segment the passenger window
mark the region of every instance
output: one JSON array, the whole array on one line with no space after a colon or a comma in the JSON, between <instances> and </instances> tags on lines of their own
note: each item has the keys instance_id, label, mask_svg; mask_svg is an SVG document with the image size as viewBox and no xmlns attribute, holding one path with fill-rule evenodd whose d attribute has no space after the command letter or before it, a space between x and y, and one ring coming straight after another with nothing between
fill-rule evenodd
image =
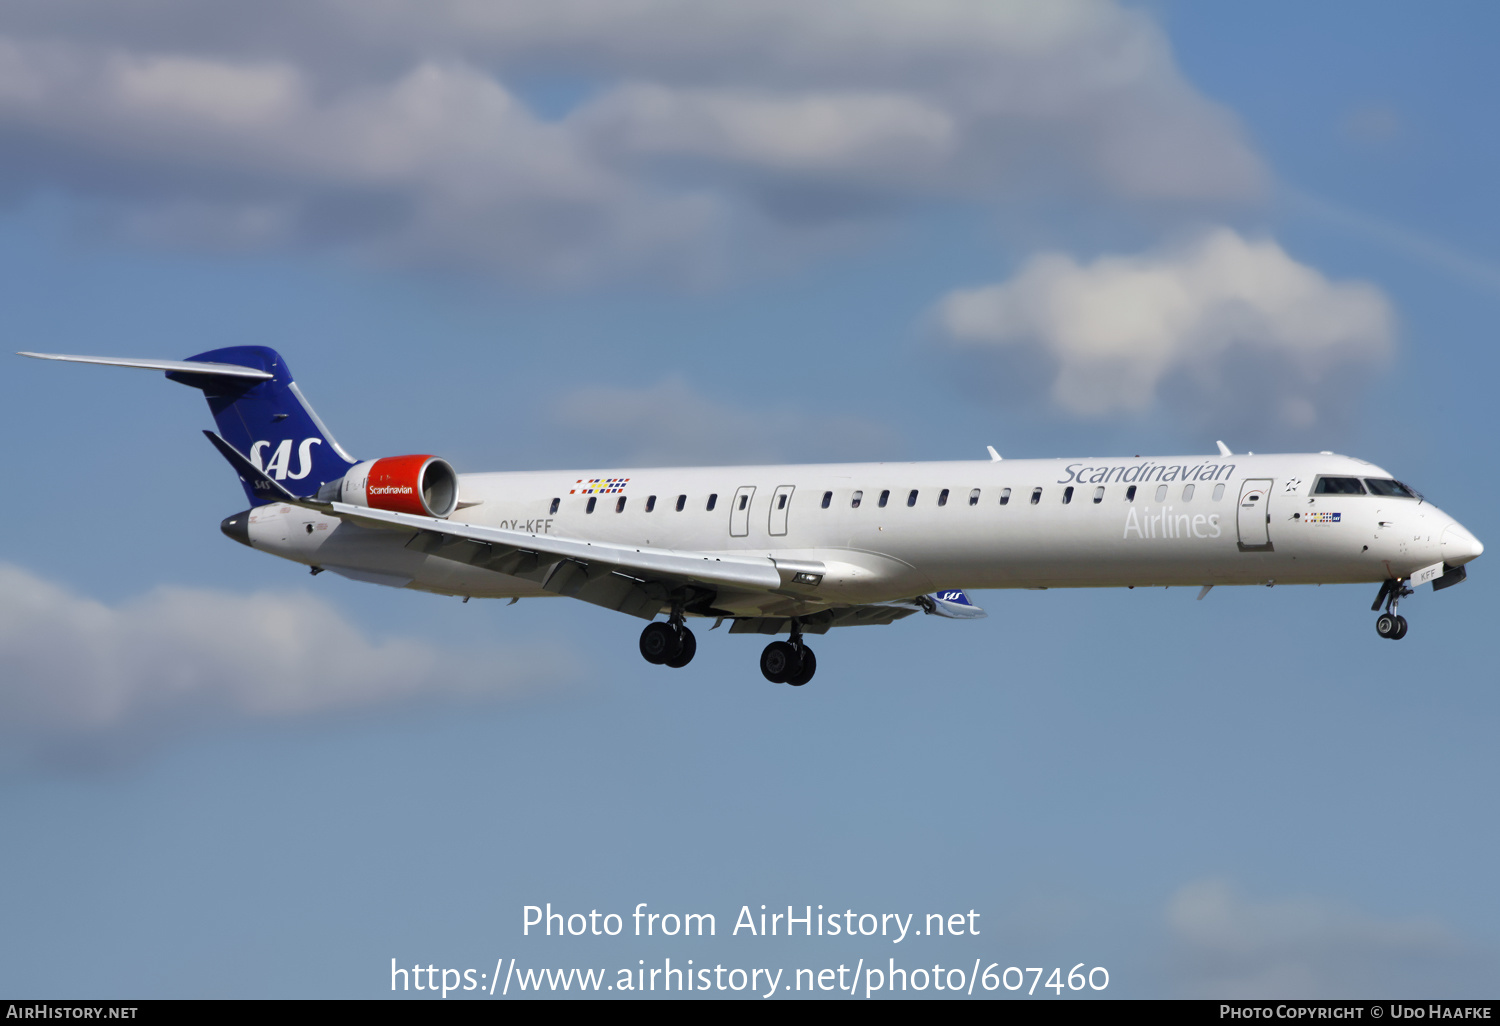
<instances>
[{"instance_id":1,"label":"passenger window","mask_svg":"<svg viewBox=\"0 0 1500 1026\"><path fill-rule=\"evenodd\" d=\"M1155 501L1159 503L1165 501L1168 489L1168 485L1162 484L1158 486L1155 495Z\"/></svg>"},{"instance_id":2,"label":"passenger window","mask_svg":"<svg viewBox=\"0 0 1500 1026\"><path fill-rule=\"evenodd\" d=\"M683 495L679 495L675 507L676 511L680 512L685 509L686 497L684 493Z\"/></svg>"},{"instance_id":3,"label":"passenger window","mask_svg":"<svg viewBox=\"0 0 1500 1026\"><path fill-rule=\"evenodd\" d=\"M1365 490L1358 478L1346 477L1321 477L1314 488L1314 494L1342 494L1346 495L1365 494Z\"/></svg>"},{"instance_id":4,"label":"passenger window","mask_svg":"<svg viewBox=\"0 0 1500 1026\"><path fill-rule=\"evenodd\" d=\"M1095 490L1093 501L1096 505L1102 503L1105 494L1105 490L1104 486L1098 486Z\"/></svg>"},{"instance_id":5,"label":"passenger window","mask_svg":"<svg viewBox=\"0 0 1500 1026\"><path fill-rule=\"evenodd\" d=\"M1222 498L1225 490L1225 486L1222 482L1215 486L1212 497L1214 501L1220 501Z\"/></svg>"},{"instance_id":6,"label":"passenger window","mask_svg":"<svg viewBox=\"0 0 1500 1026\"><path fill-rule=\"evenodd\" d=\"M1063 496L1063 504L1070 504L1074 493L1074 487L1071 485L1065 488Z\"/></svg>"},{"instance_id":7,"label":"passenger window","mask_svg":"<svg viewBox=\"0 0 1500 1026\"><path fill-rule=\"evenodd\" d=\"M856 509L860 507L862 500L863 493L862 490L857 490L853 492L851 499L851 507Z\"/></svg>"},{"instance_id":8,"label":"passenger window","mask_svg":"<svg viewBox=\"0 0 1500 1026\"><path fill-rule=\"evenodd\" d=\"M980 500L981 490L976 488L971 491L969 497L969 506L977 506Z\"/></svg>"},{"instance_id":9,"label":"passenger window","mask_svg":"<svg viewBox=\"0 0 1500 1026\"><path fill-rule=\"evenodd\" d=\"M623 495L617 500L616 513L622 513L626 504L626 496Z\"/></svg>"},{"instance_id":10,"label":"passenger window","mask_svg":"<svg viewBox=\"0 0 1500 1026\"><path fill-rule=\"evenodd\" d=\"M914 506L917 500L918 494L918 490L914 489L910 491L907 501L908 508Z\"/></svg>"},{"instance_id":11,"label":"passenger window","mask_svg":"<svg viewBox=\"0 0 1500 1026\"><path fill-rule=\"evenodd\" d=\"M645 512L649 513L654 511L654 507L656 499L656 495L649 495L645 505Z\"/></svg>"},{"instance_id":12,"label":"passenger window","mask_svg":"<svg viewBox=\"0 0 1500 1026\"><path fill-rule=\"evenodd\" d=\"M560 498L554 497L551 501L549 510L549 514L555 515L558 511L560 506Z\"/></svg>"},{"instance_id":13,"label":"passenger window","mask_svg":"<svg viewBox=\"0 0 1500 1026\"><path fill-rule=\"evenodd\" d=\"M586 507L586 513L591 514L594 512L596 506L597 498L592 496L588 500Z\"/></svg>"},{"instance_id":14,"label":"passenger window","mask_svg":"<svg viewBox=\"0 0 1500 1026\"><path fill-rule=\"evenodd\" d=\"M1192 500L1195 490L1195 485L1190 483L1184 486L1182 498L1184 502Z\"/></svg>"},{"instance_id":15,"label":"passenger window","mask_svg":"<svg viewBox=\"0 0 1500 1026\"><path fill-rule=\"evenodd\" d=\"M748 500L748 495L741 495L739 502L739 509L742 510L746 508Z\"/></svg>"},{"instance_id":16,"label":"passenger window","mask_svg":"<svg viewBox=\"0 0 1500 1026\"><path fill-rule=\"evenodd\" d=\"M1031 504L1034 505L1039 504L1043 491L1042 487L1036 487L1031 497Z\"/></svg>"},{"instance_id":17,"label":"passenger window","mask_svg":"<svg viewBox=\"0 0 1500 1026\"><path fill-rule=\"evenodd\" d=\"M1129 502L1133 502L1137 493L1137 485L1130 485L1127 490L1125 497L1125 501Z\"/></svg>"},{"instance_id":18,"label":"passenger window","mask_svg":"<svg viewBox=\"0 0 1500 1026\"><path fill-rule=\"evenodd\" d=\"M777 506L778 510L786 508L787 498L787 494L783 494L778 497L778 504Z\"/></svg>"},{"instance_id":19,"label":"passenger window","mask_svg":"<svg viewBox=\"0 0 1500 1026\"><path fill-rule=\"evenodd\" d=\"M882 491L878 501L878 506L882 508L886 507L891 492L887 489Z\"/></svg>"},{"instance_id":20,"label":"passenger window","mask_svg":"<svg viewBox=\"0 0 1500 1026\"><path fill-rule=\"evenodd\" d=\"M938 500L938 506L942 507L946 505L951 490L945 488L940 493Z\"/></svg>"},{"instance_id":21,"label":"passenger window","mask_svg":"<svg viewBox=\"0 0 1500 1026\"><path fill-rule=\"evenodd\" d=\"M999 504L1003 506L1008 504L1013 489L1006 487L1008 488L1003 488L1000 495Z\"/></svg>"},{"instance_id":22,"label":"passenger window","mask_svg":"<svg viewBox=\"0 0 1500 1026\"><path fill-rule=\"evenodd\" d=\"M715 509L717 498L717 493L711 493L707 500L706 509L708 511L712 511Z\"/></svg>"},{"instance_id":23,"label":"passenger window","mask_svg":"<svg viewBox=\"0 0 1500 1026\"><path fill-rule=\"evenodd\" d=\"M830 507L833 494L832 491L825 491L820 507L826 509Z\"/></svg>"}]
</instances>

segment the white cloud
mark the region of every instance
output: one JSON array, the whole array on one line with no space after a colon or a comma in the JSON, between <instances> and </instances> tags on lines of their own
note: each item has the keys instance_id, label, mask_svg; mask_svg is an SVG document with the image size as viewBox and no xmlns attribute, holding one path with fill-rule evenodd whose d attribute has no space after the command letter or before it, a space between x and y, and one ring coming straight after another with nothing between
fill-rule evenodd
<instances>
[{"instance_id":1,"label":"white cloud","mask_svg":"<svg viewBox=\"0 0 1500 1026\"><path fill-rule=\"evenodd\" d=\"M521 694L570 675L573 669L553 653L524 647L499 651L450 652L410 639L370 640L325 602L302 593L239 594L164 586L113 607L78 595L15 566L0 564L0 735L16 745L42 750L94 738L106 744L128 737L150 737L190 721L229 718L280 720L405 700Z\"/></svg>"},{"instance_id":2,"label":"white cloud","mask_svg":"<svg viewBox=\"0 0 1500 1026\"><path fill-rule=\"evenodd\" d=\"M271 4L262 18L208 17L184 0L132 4L76 0L46 6L23 2L0 14L0 148L25 157L0 163L0 182L11 194L62 189L150 225L195 211L185 240L214 235L212 210L223 207L222 238L251 244L311 244L385 260L432 262L561 279L665 269L692 275L734 249L727 235L743 224L751 237L793 239L807 222L882 214L933 196L997 203L1049 190L1107 201L1238 202L1260 195L1265 174L1232 115L1197 92L1178 72L1166 38L1149 16L1104 0L935 0L927 4L766 0L709 4L662 0L556 0ZM541 71L596 83L594 94L562 118L540 118L506 83ZM277 210L276 231L242 230L246 210Z\"/></svg>"},{"instance_id":3,"label":"white cloud","mask_svg":"<svg viewBox=\"0 0 1500 1026\"><path fill-rule=\"evenodd\" d=\"M1175 945L1174 970L1183 996L1202 998L1331 998L1451 994L1455 980L1463 991L1462 979L1475 959L1449 930L1432 920L1385 920L1332 902L1309 898L1257 901L1244 898L1223 880L1204 880L1185 885L1170 899L1166 919Z\"/></svg>"},{"instance_id":4,"label":"white cloud","mask_svg":"<svg viewBox=\"0 0 1500 1026\"><path fill-rule=\"evenodd\" d=\"M957 139L952 117L935 106L901 94L855 93L792 93L715 89L673 89L656 85L630 84L611 91L581 111L575 120L595 144L632 157L689 158L752 166L771 171L892 176L930 171L947 159Z\"/></svg>"},{"instance_id":5,"label":"white cloud","mask_svg":"<svg viewBox=\"0 0 1500 1026\"><path fill-rule=\"evenodd\" d=\"M804 412L778 404L751 409L703 397L681 378L673 377L649 387L585 386L563 394L552 411L557 424L590 440L604 462L642 466L749 464L794 461L827 461L888 458L898 445L890 429L859 418Z\"/></svg>"},{"instance_id":6,"label":"white cloud","mask_svg":"<svg viewBox=\"0 0 1500 1026\"><path fill-rule=\"evenodd\" d=\"M936 319L948 345L963 353L1018 354L1041 362L1050 401L1070 416L1091 417L1144 413L1162 399L1179 410L1220 425L1246 418L1268 429L1306 430L1338 419L1370 373L1386 364L1394 347L1395 319L1391 305L1377 287L1357 281L1332 282L1315 269L1296 261L1271 239L1249 239L1222 227L1185 244L1137 255L1100 257L1086 264L1060 252L1034 256L1006 282L951 292L937 306Z\"/></svg>"},{"instance_id":7,"label":"white cloud","mask_svg":"<svg viewBox=\"0 0 1500 1026\"><path fill-rule=\"evenodd\" d=\"M184 241L215 240L247 244L310 242L350 249L372 259L456 265L564 280L661 260L681 260L711 232L713 204L687 190L671 197L644 188L598 162L567 129L540 121L499 82L465 63L420 62L393 81L366 83L324 96L308 74L292 65L139 55L0 39L0 140L30 143L33 155L12 176L44 167L43 178L120 207L123 225L150 236Z\"/></svg>"}]
</instances>

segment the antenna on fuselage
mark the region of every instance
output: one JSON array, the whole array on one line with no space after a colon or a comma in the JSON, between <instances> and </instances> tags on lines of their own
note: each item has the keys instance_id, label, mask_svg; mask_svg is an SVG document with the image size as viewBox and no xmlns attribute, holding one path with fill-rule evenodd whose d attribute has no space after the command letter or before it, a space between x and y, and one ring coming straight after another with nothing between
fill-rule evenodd
<instances>
[{"instance_id":1,"label":"antenna on fuselage","mask_svg":"<svg viewBox=\"0 0 1500 1026\"><path fill-rule=\"evenodd\" d=\"M987 448L990 458L992 462L999 462L1003 460L1003 458L992 445L988 445Z\"/></svg>"},{"instance_id":2,"label":"antenna on fuselage","mask_svg":"<svg viewBox=\"0 0 1500 1026\"><path fill-rule=\"evenodd\" d=\"M1216 443L1221 457L1229 457L1234 455L1233 453L1221 439Z\"/></svg>"}]
</instances>

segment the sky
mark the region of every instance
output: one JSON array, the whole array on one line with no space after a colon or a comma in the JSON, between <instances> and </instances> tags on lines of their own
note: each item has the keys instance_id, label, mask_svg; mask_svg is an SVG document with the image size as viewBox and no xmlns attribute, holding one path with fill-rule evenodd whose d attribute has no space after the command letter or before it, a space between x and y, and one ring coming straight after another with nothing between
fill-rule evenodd
<instances>
[{"instance_id":1,"label":"sky","mask_svg":"<svg viewBox=\"0 0 1500 1026\"><path fill-rule=\"evenodd\" d=\"M0 15L0 330L13 349L176 359L227 345L272 345L342 444L361 457L432 451L462 471L790 462L1108 455L1339 450L1380 464L1492 544L1497 532L1493 322L1500 309L1493 5L1228 3L571 0L194 3L178 0L13 0ZM5 493L0 559L0 994L54 998L391 997L391 967L539 970L695 967L784 969L774 1001L804 967L1106 968L1111 997L1493 997L1498 985L1496 676L1482 641L1500 606L1481 558L1463 587L1405 601L1411 633L1395 648L1373 633L1374 585L1313 587L974 593L990 618L841 629L818 639L819 676L799 690L760 677L757 639L702 631L692 666L668 673L638 658L637 620L565 599L470 603L321 576L231 543L217 524L244 504L237 480L199 435L210 419L199 395L145 372L7 359L0 381ZM732 927L761 906L914 917L975 913L961 936L761 937ZM523 933L526 907L623 916L619 937ZM634 937L631 912L714 914L715 937Z\"/></svg>"}]
</instances>

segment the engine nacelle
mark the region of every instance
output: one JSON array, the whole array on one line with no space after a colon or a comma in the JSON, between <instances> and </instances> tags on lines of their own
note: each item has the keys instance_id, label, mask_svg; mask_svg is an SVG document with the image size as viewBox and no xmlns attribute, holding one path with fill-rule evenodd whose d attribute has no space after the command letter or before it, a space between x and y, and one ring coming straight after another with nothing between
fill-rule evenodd
<instances>
[{"instance_id":1,"label":"engine nacelle","mask_svg":"<svg viewBox=\"0 0 1500 1026\"><path fill-rule=\"evenodd\" d=\"M446 518L456 509L458 498L458 480L455 472L445 460L429 455L410 455L384 458L359 463L338 480L327 483L319 492L319 498L325 501L333 500L395 512Z\"/></svg>"}]
</instances>

